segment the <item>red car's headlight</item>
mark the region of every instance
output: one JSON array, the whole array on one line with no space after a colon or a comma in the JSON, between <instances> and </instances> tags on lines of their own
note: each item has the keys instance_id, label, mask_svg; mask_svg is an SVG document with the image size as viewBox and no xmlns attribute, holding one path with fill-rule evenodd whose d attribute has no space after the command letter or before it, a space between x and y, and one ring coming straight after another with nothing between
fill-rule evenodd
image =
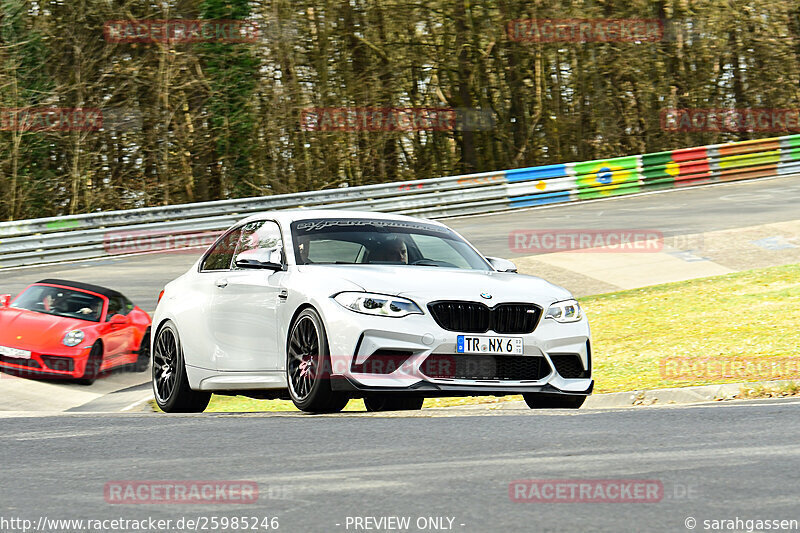
<instances>
[{"instance_id":1,"label":"red car's headlight","mask_svg":"<svg viewBox=\"0 0 800 533\"><path fill-rule=\"evenodd\" d=\"M79 344L84 340L85 336L84 332L80 330L74 330L67 333L62 341L64 345L71 347L77 346Z\"/></svg>"}]
</instances>

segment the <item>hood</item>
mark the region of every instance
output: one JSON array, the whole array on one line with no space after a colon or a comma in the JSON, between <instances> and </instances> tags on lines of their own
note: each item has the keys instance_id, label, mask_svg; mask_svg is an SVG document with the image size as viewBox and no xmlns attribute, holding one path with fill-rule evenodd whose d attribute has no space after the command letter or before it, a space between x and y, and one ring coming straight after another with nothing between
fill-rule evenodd
<instances>
[{"instance_id":1,"label":"hood","mask_svg":"<svg viewBox=\"0 0 800 533\"><path fill-rule=\"evenodd\" d=\"M5 308L0 310L0 345L34 351L38 351L62 347L62 340L67 332L96 324L96 323L78 319L61 317L19 309Z\"/></svg>"},{"instance_id":2,"label":"hood","mask_svg":"<svg viewBox=\"0 0 800 533\"><path fill-rule=\"evenodd\" d=\"M545 306L557 301L573 298L569 291L537 277L512 273L419 266L355 265L307 265L298 267L302 273L318 275L327 279L335 278L357 285L365 291L406 297L423 302L438 300L462 300L483 302L490 306L504 302L530 302ZM481 293L491 294L491 299L482 298Z\"/></svg>"}]
</instances>

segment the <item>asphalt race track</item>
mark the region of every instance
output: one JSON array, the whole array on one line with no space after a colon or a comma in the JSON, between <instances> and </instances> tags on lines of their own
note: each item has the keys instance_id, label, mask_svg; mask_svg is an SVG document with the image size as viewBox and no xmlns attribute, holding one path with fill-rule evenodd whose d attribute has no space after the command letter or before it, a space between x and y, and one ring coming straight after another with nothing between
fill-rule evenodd
<instances>
[{"instance_id":1,"label":"asphalt race track","mask_svg":"<svg viewBox=\"0 0 800 533\"><path fill-rule=\"evenodd\" d=\"M348 517L408 516L412 525L407 529L375 529L371 531L438 531L414 526L419 517L452 517L452 532L569 532L689 531L684 522L690 517L698 521L696 531L703 531L703 519L800 519L800 488L796 482L800 461L800 401L776 400L676 407L568 412L499 411L481 416L441 416L441 409L408 417L351 414L319 417L286 414L174 416L132 415L69 415L56 418L4 418L0 444L4 459L0 476L3 516L30 519L35 525L40 517L88 519L175 519L208 516L278 517L281 532L370 531L346 526ZM258 482L260 499L252 504L174 505L111 505L104 500L104 484L118 480L237 480ZM522 503L510 501L509 484L516 480L549 480L624 479L658 481L664 486L661 501L650 503Z\"/></svg>"}]
</instances>

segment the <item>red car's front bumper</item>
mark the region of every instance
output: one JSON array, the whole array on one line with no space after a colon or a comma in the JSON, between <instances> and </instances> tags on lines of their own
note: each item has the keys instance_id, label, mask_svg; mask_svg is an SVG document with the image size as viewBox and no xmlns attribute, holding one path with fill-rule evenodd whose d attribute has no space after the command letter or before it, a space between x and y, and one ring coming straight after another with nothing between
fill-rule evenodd
<instances>
[{"instance_id":1,"label":"red car's front bumper","mask_svg":"<svg viewBox=\"0 0 800 533\"><path fill-rule=\"evenodd\" d=\"M7 370L11 374L26 377L72 378L77 379L83 377L91 347L63 350L54 350L47 353L32 351L30 359L23 359L8 357L0 355L0 370Z\"/></svg>"}]
</instances>

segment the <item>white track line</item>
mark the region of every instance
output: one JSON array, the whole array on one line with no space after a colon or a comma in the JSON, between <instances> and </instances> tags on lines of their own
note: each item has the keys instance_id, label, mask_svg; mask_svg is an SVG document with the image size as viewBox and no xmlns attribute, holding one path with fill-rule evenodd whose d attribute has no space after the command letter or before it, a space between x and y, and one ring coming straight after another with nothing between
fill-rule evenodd
<instances>
[{"instance_id":1,"label":"white track line","mask_svg":"<svg viewBox=\"0 0 800 533\"><path fill-rule=\"evenodd\" d=\"M120 412L124 412L129 411L142 404L154 399L154 395L150 393L150 395L127 406L120 410Z\"/></svg>"}]
</instances>

